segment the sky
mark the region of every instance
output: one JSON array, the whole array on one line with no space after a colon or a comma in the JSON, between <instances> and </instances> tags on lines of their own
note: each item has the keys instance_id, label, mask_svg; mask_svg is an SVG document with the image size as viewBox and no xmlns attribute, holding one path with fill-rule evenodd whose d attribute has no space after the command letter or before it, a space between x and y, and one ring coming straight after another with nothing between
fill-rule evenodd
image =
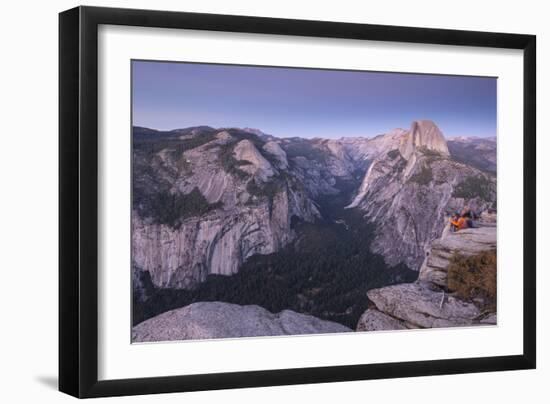
<instances>
[{"instance_id":1,"label":"sky","mask_svg":"<svg viewBox=\"0 0 550 404\"><path fill-rule=\"evenodd\" d=\"M434 120L446 137L463 136L496 137L496 78L310 69L145 61L132 61L132 93L133 125L162 130L166 130L205 125L217 128L226 127L254 128L279 137L307 137L339 138L345 136L375 136L397 128L409 128L412 121L422 119Z\"/></svg>"}]
</instances>

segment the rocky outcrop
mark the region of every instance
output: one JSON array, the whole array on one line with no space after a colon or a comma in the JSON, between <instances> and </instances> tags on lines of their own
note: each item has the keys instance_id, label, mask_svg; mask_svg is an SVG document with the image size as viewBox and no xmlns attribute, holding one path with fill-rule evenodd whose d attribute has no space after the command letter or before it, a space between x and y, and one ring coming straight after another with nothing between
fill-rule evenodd
<instances>
[{"instance_id":1,"label":"rocky outcrop","mask_svg":"<svg viewBox=\"0 0 550 404\"><path fill-rule=\"evenodd\" d=\"M430 328L496 324L496 313L487 313L471 301L466 301L446 291L447 281L447 269L453 254L472 255L496 248L496 227L491 226L462 230L455 233L450 233L446 229L442 237L432 243L431 249L420 270L419 278L416 282L391 286L369 290L366 294L375 307L367 310L361 317L357 326L358 331L392 330L410 328Z\"/></svg>"},{"instance_id":2,"label":"rocky outcrop","mask_svg":"<svg viewBox=\"0 0 550 404\"><path fill-rule=\"evenodd\" d=\"M269 141L263 146L263 150L264 150L271 155L274 156L277 161L278 168L284 169L288 169L288 163L287 156L284 150L280 146L277 142L273 141Z\"/></svg>"},{"instance_id":3,"label":"rocky outcrop","mask_svg":"<svg viewBox=\"0 0 550 404\"><path fill-rule=\"evenodd\" d=\"M405 324L405 322L394 317L392 317L375 309L368 309L360 316L357 326L356 331L386 330L400 330L409 328Z\"/></svg>"},{"instance_id":4,"label":"rocky outcrop","mask_svg":"<svg viewBox=\"0 0 550 404\"><path fill-rule=\"evenodd\" d=\"M446 156L450 155L447 144L443 135L433 121L425 120L413 122L410 129L401 139L399 147L399 150L402 156L408 161L416 151L424 149Z\"/></svg>"},{"instance_id":5,"label":"rocky outcrop","mask_svg":"<svg viewBox=\"0 0 550 404\"><path fill-rule=\"evenodd\" d=\"M432 121L419 121L413 123L409 131L393 133L390 137L392 146L400 139L395 149L385 151L372 162L354 199L348 207L359 209L364 213L366 218L377 226L375 237L371 247L373 251L383 255L388 265L405 264L414 270L419 270L430 243L440 235L446 223L446 218L452 211L459 210L466 205L475 211L482 211L493 205L496 199L496 179L489 174L453 160L450 156L444 137Z\"/></svg>"},{"instance_id":6,"label":"rocky outcrop","mask_svg":"<svg viewBox=\"0 0 550 404\"><path fill-rule=\"evenodd\" d=\"M250 163L239 166L239 169L251 175L255 176L263 181L267 181L268 178L274 175L274 171L271 165L256 148L250 140L244 139L236 144L233 152L237 161L244 161Z\"/></svg>"},{"instance_id":7,"label":"rocky outcrop","mask_svg":"<svg viewBox=\"0 0 550 404\"><path fill-rule=\"evenodd\" d=\"M261 307L253 305L247 306L218 302L201 302L192 304L182 308L169 311L147 320L133 327L132 332L132 342L145 342L198 339L228 338L270 336L350 332L352 330L340 324L328 321L321 320L315 317L286 310L273 314Z\"/></svg>"},{"instance_id":8,"label":"rocky outcrop","mask_svg":"<svg viewBox=\"0 0 550 404\"><path fill-rule=\"evenodd\" d=\"M446 294L440 290L431 288L429 284L418 282L413 283L396 285L371 290L366 294L380 312L409 324L411 328L429 328L471 325L476 317L481 314L479 309L472 303L466 302Z\"/></svg>"},{"instance_id":9,"label":"rocky outcrop","mask_svg":"<svg viewBox=\"0 0 550 404\"><path fill-rule=\"evenodd\" d=\"M496 250L497 235L496 230L496 226L484 224L483 227L462 230L451 234L447 229L443 233L443 237L434 241L431 246L420 270L419 276L419 280L433 283L442 287L447 286L447 269L454 254L459 252L462 256L470 256L478 254L483 251Z\"/></svg>"}]
</instances>

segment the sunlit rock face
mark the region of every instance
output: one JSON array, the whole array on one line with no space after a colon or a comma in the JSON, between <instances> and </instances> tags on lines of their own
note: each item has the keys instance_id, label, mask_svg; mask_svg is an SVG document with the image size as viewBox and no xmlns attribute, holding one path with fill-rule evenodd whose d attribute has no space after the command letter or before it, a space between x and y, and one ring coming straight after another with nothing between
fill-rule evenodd
<instances>
[{"instance_id":1,"label":"sunlit rock face","mask_svg":"<svg viewBox=\"0 0 550 404\"><path fill-rule=\"evenodd\" d=\"M265 181L274 174L273 168L269 162L262 155L250 140L245 139L237 143L234 149L233 153L237 161L245 161L250 163L239 166L241 170L255 176L263 181Z\"/></svg>"},{"instance_id":2,"label":"sunlit rock face","mask_svg":"<svg viewBox=\"0 0 550 404\"><path fill-rule=\"evenodd\" d=\"M447 157L450 155L446 141L443 135L434 122L427 120L413 121L410 129L401 139L399 150L402 156L408 161L412 155L419 150L427 150L435 152Z\"/></svg>"}]
</instances>

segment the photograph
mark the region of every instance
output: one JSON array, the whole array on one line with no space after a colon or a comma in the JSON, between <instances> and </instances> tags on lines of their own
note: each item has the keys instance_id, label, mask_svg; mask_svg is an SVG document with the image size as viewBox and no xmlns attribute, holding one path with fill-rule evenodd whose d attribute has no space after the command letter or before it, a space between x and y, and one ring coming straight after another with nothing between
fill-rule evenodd
<instances>
[{"instance_id":1,"label":"photograph","mask_svg":"<svg viewBox=\"0 0 550 404\"><path fill-rule=\"evenodd\" d=\"M131 215L132 343L383 331L387 332L458 327L488 327L497 325L497 77L205 63L136 59L131 61L131 133L119 136L131 136Z\"/></svg>"},{"instance_id":2,"label":"photograph","mask_svg":"<svg viewBox=\"0 0 550 404\"><path fill-rule=\"evenodd\" d=\"M435 0L383 2L261 2L250 0L125 1L95 0L88 6L69 0L55 2L33 1L4 4L2 74L4 153L0 159L2 182L2 323L0 403L74 404L76 399L109 399L108 403L145 404L333 404L340 401L399 402L429 404L506 403L549 395L550 361L549 293L543 287L550 282L549 186L550 114L550 26L543 2L473 2L448 9Z\"/></svg>"}]
</instances>

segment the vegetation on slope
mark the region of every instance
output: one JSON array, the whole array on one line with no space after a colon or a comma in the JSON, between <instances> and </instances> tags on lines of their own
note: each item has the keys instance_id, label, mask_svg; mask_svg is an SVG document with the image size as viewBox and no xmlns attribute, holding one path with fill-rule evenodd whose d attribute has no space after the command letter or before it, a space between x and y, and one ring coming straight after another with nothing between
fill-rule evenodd
<instances>
[{"instance_id":1,"label":"vegetation on slope","mask_svg":"<svg viewBox=\"0 0 550 404\"><path fill-rule=\"evenodd\" d=\"M444 159L445 157L441 152L429 148L425 146L422 146L417 149L425 156L434 159Z\"/></svg>"},{"instance_id":2,"label":"vegetation on slope","mask_svg":"<svg viewBox=\"0 0 550 404\"><path fill-rule=\"evenodd\" d=\"M463 299L477 301L487 310L496 310L496 295L497 291L496 262L497 261L496 250L491 250L472 256L465 256L458 254L454 255L448 268L448 289L456 294Z\"/></svg>"},{"instance_id":3,"label":"vegetation on slope","mask_svg":"<svg viewBox=\"0 0 550 404\"><path fill-rule=\"evenodd\" d=\"M141 216L152 218L155 223L160 224L164 224L176 229L180 227L182 222L187 218L201 216L209 212L222 206L221 202L210 204L204 197L196 187L189 194L176 194L163 191L154 193L147 195L146 200L142 202L138 210Z\"/></svg>"},{"instance_id":4,"label":"vegetation on slope","mask_svg":"<svg viewBox=\"0 0 550 404\"><path fill-rule=\"evenodd\" d=\"M281 144L286 153L289 159L301 156L316 162L320 164L325 164L327 161L327 156L328 156L326 152L316 147L311 140L307 139L296 138L292 138L292 142Z\"/></svg>"},{"instance_id":5,"label":"vegetation on slope","mask_svg":"<svg viewBox=\"0 0 550 404\"><path fill-rule=\"evenodd\" d=\"M144 128L134 128L133 145L134 152L141 152L150 156L166 149L175 151L180 155L185 151L201 146L211 141L215 138L216 130L208 127L203 127L199 134L191 135L191 128L187 131L172 131L166 132L154 131L152 132L149 130L146 135L142 134Z\"/></svg>"},{"instance_id":6,"label":"vegetation on slope","mask_svg":"<svg viewBox=\"0 0 550 404\"><path fill-rule=\"evenodd\" d=\"M401 154L398 149L393 149L388 152L387 155L391 160L394 160L401 155Z\"/></svg>"},{"instance_id":7,"label":"vegetation on slope","mask_svg":"<svg viewBox=\"0 0 550 404\"><path fill-rule=\"evenodd\" d=\"M419 184L420 185L428 185L433 179L433 173L431 168L427 166L423 165L420 171L411 176L409 180L410 182L414 182Z\"/></svg>"},{"instance_id":8,"label":"vegetation on slope","mask_svg":"<svg viewBox=\"0 0 550 404\"><path fill-rule=\"evenodd\" d=\"M280 179L276 178L264 183L259 184L252 180L247 183L247 189L248 193L259 198L266 197L272 202L276 195L282 190L284 185Z\"/></svg>"},{"instance_id":9,"label":"vegetation on slope","mask_svg":"<svg viewBox=\"0 0 550 404\"><path fill-rule=\"evenodd\" d=\"M479 175L477 176L470 176L465 179L455 187L452 196L456 198L472 199L478 197L482 199L487 201L491 200L491 190L492 188L491 183L485 176Z\"/></svg>"}]
</instances>

